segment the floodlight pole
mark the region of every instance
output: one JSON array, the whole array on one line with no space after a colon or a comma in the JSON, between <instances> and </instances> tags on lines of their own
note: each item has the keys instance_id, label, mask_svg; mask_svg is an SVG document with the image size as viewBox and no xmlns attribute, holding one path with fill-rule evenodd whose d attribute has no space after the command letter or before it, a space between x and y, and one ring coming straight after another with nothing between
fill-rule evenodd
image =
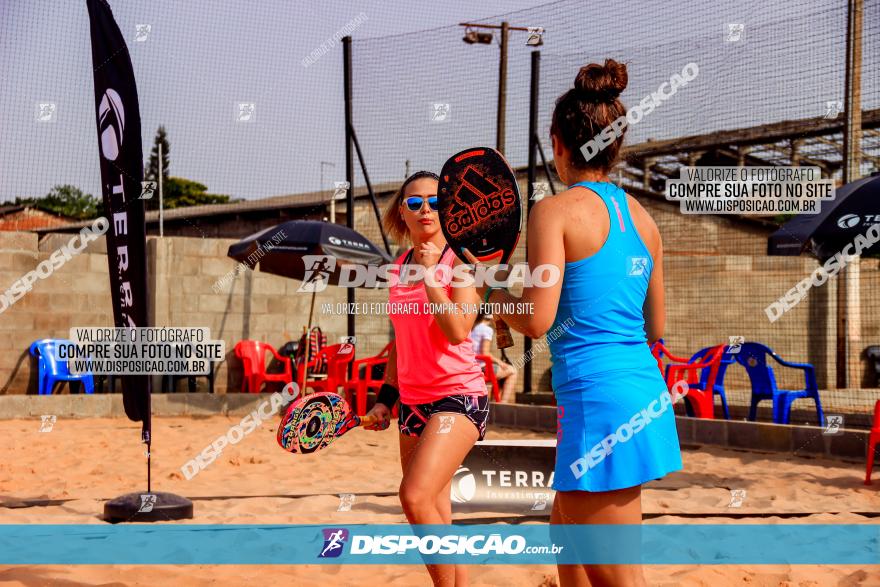
<instances>
[{"instance_id":1,"label":"floodlight pole","mask_svg":"<svg viewBox=\"0 0 880 587\"><path fill-rule=\"evenodd\" d=\"M848 0L845 87L845 114L843 140L843 184L850 183L860 178L861 154L860 147L862 130L861 101L862 32L863 0ZM858 360L861 330L859 257L855 257L840 273L837 280L837 388L859 387L861 383L861 366Z\"/></svg>"},{"instance_id":2,"label":"floodlight pole","mask_svg":"<svg viewBox=\"0 0 880 587\"><path fill-rule=\"evenodd\" d=\"M510 26L507 21L503 21L500 25L473 23L459 23L459 26L467 27L465 29L500 29L499 88L498 97L496 127L496 149L504 155L505 140L506 96L507 74L508 43L510 31L530 31L530 27L522 27Z\"/></svg>"},{"instance_id":3,"label":"floodlight pole","mask_svg":"<svg viewBox=\"0 0 880 587\"><path fill-rule=\"evenodd\" d=\"M504 155L505 141L506 91L507 73L507 47L509 35L509 22L503 21L501 27L500 52L499 77L499 86L497 112L496 133L496 149Z\"/></svg>"},{"instance_id":4,"label":"floodlight pole","mask_svg":"<svg viewBox=\"0 0 880 587\"><path fill-rule=\"evenodd\" d=\"M160 238L164 238L164 224L163 201L163 177L164 173L163 164L163 151L162 142L159 140L158 147L158 178L159 196L159 234Z\"/></svg>"},{"instance_id":5,"label":"floodlight pole","mask_svg":"<svg viewBox=\"0 0 880 587\"><path fill-rule=\"evenodd\" d=\"M511 26L506 20L499 25L472 23L458 23L467 30L480 28L487 29L500 29L499 83L496 125L496 149L503 155L505 151L506 135L506 93L509 31L520 31L531 32L530 27L521 27ZM532 203L535 160L535 140L537 136L537 79L540 55L536 50L532 55L532 85L531 89L529 145L529 185L527 190L528 198L526 206L527 216ZM525 364L524 381L524 392L532 392L532 364L530 360ZM524 336L524 351L527 357L532 347L532 342L530 338ZM502 358L507 358L502 350Z\"/></svg>"},{"instance_id":6,"label":"floodlight pole","mask_svg":"<svg viewBox=\"0 0 880 587\"><path fill-rule=\"evenodd\" d=\"M861 152L860 147L862 131L861 92L863 0L849 0L849 17L848 17L845 100L844 155L843 179L846 184L860 179Z\"/></svg>"},{"instance_id":7,"label":"floodlight pole","mask_svg":"<svg viewBox=\"0 0 880 587\"><path fill-rule=\"evenodd\" d=\"M353 127L352 94L352 36L347 36L342 39L343 43L344 95L345 123L345 152L346 180L348 184L346 203L346 223L348 228L354 229L354 159L352 131ZM347 336L355 336L355 314L350 311L347 315ZM348 307L353 307L355 302L355 288L346 288Z\"/></svg>"},{"instance_id":8,"label":"floodlight pole","mask_svg":"<svg viewBox=\"0 0 880 587\"><path fill-rule=\"evenodd\" d=\"M320 161L320 190L323 196L325 191L324 188L324 166L326 165L335 168L335 164L331 162L324 161ZM335 223L335 205L336 195L335 190L332 194L330 201L330 219L331 223Z\"/></svg>"},{"instance_id":9,"label":"floodlight pole","mask_svg":"<svg viewBox=\"0 0 880 587\"><path fill-rule=\"evenodd\" d=\"M538 124L540 51L532 51L531 57L529 127L528 158L528 176L526 214L527 220L533 204L537 159L537 122ZM523 383L523 393L531 393L533 384L533 364L530 360L524 364ZM532 353L532 339L524 335L524 356L531 357ZM526 261L528 261L528 249L526 249ZM526 230L526 240L528 235Z\"/></svg>"}]
</instances>

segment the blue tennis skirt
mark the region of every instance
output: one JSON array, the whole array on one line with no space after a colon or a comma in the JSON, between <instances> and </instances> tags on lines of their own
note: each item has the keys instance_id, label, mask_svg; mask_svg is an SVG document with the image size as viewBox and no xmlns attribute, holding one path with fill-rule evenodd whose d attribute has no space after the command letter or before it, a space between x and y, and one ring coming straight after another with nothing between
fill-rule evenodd
<instances>
[{"instance_id":1,"label":"blue tennis skirt","mask_svg":"<svg viewBox=\"0 0 880 587\"><path fill-rule=\"evenodd\" d=\"M671 398L659 371L654 369L631 369L611 371L570 381L555 391L557 403L557 446L553 488L558 491L608 491L632 487L660 478L671 472L682 469L682 462Z\"/></svg>"}]
</instances>

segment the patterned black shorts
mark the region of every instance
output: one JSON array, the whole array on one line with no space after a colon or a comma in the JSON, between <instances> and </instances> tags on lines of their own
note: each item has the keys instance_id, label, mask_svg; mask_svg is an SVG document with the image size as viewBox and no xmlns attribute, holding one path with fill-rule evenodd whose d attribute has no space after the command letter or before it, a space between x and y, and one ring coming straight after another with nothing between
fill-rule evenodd
<instances>
[{"instance_id":1,"label":"patterned black shorts","mask_svg":"<svg viewBox=\"0 0 880 587\"><path fill-rule=\"evenodd\" d=\"M479 441L484 439L489 412L489 400L488 395L479 396L459 395L452 395L430 403L409 405L400 403L398 422L400 433L406 436L415 437L420 436L426 425L433 415L439 413L456 413L465 415L476 427L479 433Z\"/></svg>"}]
</instances>

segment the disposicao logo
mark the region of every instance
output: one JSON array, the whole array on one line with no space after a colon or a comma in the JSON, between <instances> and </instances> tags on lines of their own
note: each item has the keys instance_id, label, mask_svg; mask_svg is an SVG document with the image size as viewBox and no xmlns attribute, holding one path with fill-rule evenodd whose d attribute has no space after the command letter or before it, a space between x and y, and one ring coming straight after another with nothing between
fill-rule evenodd
<instances>
[{"instance_id":1,"label":"disposicao logo","mask_svg":"<svg viewBox=\"0 0 880 587\"><path fill-rule=\"evenodd\" d=\"M317 558L335 558L340 556L344 550L344 546L349 537L349 530L342 528L326 528L322 530L324 541L322 549Z\"/></svg>"}]
</instances>

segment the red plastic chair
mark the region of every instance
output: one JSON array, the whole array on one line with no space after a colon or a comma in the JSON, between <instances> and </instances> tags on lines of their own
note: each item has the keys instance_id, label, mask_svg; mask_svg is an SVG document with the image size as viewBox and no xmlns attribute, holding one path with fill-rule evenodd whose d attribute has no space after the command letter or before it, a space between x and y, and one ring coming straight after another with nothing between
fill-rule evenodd
<instances>
[{"instance_id":1,"label":"red plastic chair","mask_svg":"<svg viewBox=\"0 0 880 587\"><path fill-rule=\"evenodd\" d=\"M665 373L663 361L662 359L664 354L665 349L663 339L661 338L656 341L652 344L649 343L649 347L653 356L657 362L661 375L665 377Z\"/></svg>"},{"instance_id":2,"label":"red plastic chair","mask_svg":"<svg viewBox=\"0 0 880 587\"><path fill-rule=\"evenodd\" d=\"M285 384L293 382L292 366L289 358L281 355L269 344L261 341L251 340L241 340L234 347L235 355L242 361L244 368L244 373L241 392L245 394L248 390L252 393L258 393L265 382L280 382ZM270 352L284 367L284 371L280 373L268 373L266 369L265 352Z\"/></svg>"},{"instance_id":3,"label":"red plastic chair","mask_svg":"<svg viewBox=\"0 0 880 587\"><path fill-rule=\"evenodd\" d=\"M688 392L684 399L692 414L697 418L714 419L714 386L720 367L725 345L719 345L712 347L706 352L704 360L699 360L689 363L689 358L674 356L662 343L656 343L654 350L663 353L672 363L668 365L665 380L671 394L674 385L679 381L685 381L688 385ZM700 371L708 367L709 371L704 386L701 382Z\"/></svg>"},{"instance_id":4,"label":"red plastic chair","mask_svg":"<svg viewBox=\"0 0 880 587\"><path fill-rule=\"evenodd\" d=\"M873 422L869 437L865 485L871 485L871 474L874 462L875 454L875 449L878 443L880 443L880 400L878 400L875 405Z\"/></svg>"},{"instance_id":5,"label":"red plastic chair","mask_svg":"<svg viewBox=\"0 0 880 587\"><path fill-rule=\"evenodd\" d=\"M483 373L485 382L492 387L493 398L495 402L500 402L501 396L500 386L494 371L494 361L492 356L488 355L476 355L476 359L479 361L483 361Z\"/></svg>"},{"instance_id":6,"label":"red plastic chair","mask_svg":"<svg viewBox=\"0 0 880 587\"><path fill-rule=\"evenodd\" d=\"M378 379L373 377L373 368L382 365L387 369L387 365L391 348L394 343L393 341L387 344L378 355L355 360L352 364L352 378L344 383L344 388L347 400L351 405L355 405L357 415L364 415L367 411L367 401L369 392L377 393L384 382L384 377ZM393 416L397 417L397 404L392 411Z\"/></svg>"},{"instance_id":7,"label":"red plastic chair","mask_svg":"<svg viewBox=\"0 0 880 587\"><path fill-rule=\"evenodd\" d=\"M351 344L334 344L322 348L314 358L308 363L309 367L320 364L326 364L327 368L326 378L306 380L305 387L310 388L317 392L328 392L337 393L339 387L344 387L347 379L348 365L353 361L355 354L355 347Z\"/></svg>"},{"instance_id":8,"label":"red plastic chair","mask_svg":"<svg viewBox=\"0 0 880 587\"><path fill-rule=\"evenodd\" d=\"M657 340L650 348L652 354L656 360L659 369L664 379L668 383L669 370L671 366L677 364L686 365L689 360L671 354L665 345L661 340ZM663 359L665 358L671 361L669 365L664 364ZM691 377L688 382L698 381L698 378Z\"/></svg>"}]
</instances>

